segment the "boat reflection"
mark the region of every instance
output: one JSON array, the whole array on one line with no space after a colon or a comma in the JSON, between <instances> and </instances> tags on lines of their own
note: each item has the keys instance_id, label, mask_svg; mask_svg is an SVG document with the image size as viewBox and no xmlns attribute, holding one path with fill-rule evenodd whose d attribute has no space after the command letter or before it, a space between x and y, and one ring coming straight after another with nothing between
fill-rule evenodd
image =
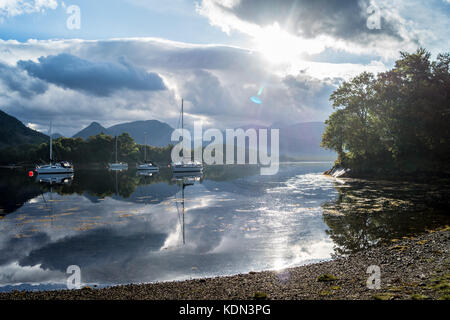
<instances>
[{"instance_id":1,"label":"boat reflection","mask_svg":"<svg viewBox=\"0 0 450 320\"><path fill-rule=\"evenodd\" d=\"M61 173L59 174L38 174L36 178L36 182L43 183L52 185L63 184L69 184L73 181L74 175L73 173Z\"/></svg>"},{"instance_id":2,"label":"boat reflection","mask_svg":"<svg viewBox=\"0 0 450 320\"><path fill-rule=\"evenodd\" d=\"M127 171L128 169L128 167L122 167L118 166L116 167L109 167L108 170L111 171L118 172Z\"/></svg>"},{"instance_id":3,"label":"boat reflection","mask_svg":"<svg viewBox=\"0 0 450 320\"><path fill-rule=\"evenodd\" d=\"M150 177L154 176L158 174L158 171L152 170L138 170L136 174L138 175L136 176Z\"/></svg>"},{"instance_id":4,"label":"boat reflection","mask_svg":"<svg viewBox=\"0 0 450 320\"><path fill-rule=\"evenodd\" d=\"M181 200L176 195L176 204L179 222L181 226L182 238L182 242L184 246L186 242L185 231L185 187L194 185L197 182L201 182L203 177L203 172L174 172L173 175L172 181L176 182L181 190Z\"/></svg>"},{"instance_id":5,"label":"boat reflection","mask_svg":"<svg viewBox=\"0 0 450 320\"><path fill-rule=\"evenodd\" d=\"M193 182L198 181L202 181L204 176L202 172L174 172L172 176L172 181L175 182L179 183L181 182L185 183L189 183L189 185L193 184Z\"/></svg>"}]
</instances>

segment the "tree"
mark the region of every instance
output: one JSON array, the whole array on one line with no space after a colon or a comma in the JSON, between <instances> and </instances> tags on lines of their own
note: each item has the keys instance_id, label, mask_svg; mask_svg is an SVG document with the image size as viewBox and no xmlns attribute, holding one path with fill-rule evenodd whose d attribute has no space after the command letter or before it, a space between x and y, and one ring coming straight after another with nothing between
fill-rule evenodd
<instances>
[{"instance_id":1,"label":"tree","mask_svg":"<svg viewBox=\"0 0 450 320\"><path fill-rule=\"evenodd\" d=\"M450 54L440 54L434 62L430 62L430 53L421 48L412 54L402 52L393 69L375 76L369 73L364 73L342 84L330 97L336 110L326 122L327 126L322 139L322 147L336 150L338 154L338 163L351 168L365 170L369 168L414 171L428 167L448 167L450 152L450 130L448 125L450 113L450 75L449 71L450 61Z\"/></svg>"}]
</instances>

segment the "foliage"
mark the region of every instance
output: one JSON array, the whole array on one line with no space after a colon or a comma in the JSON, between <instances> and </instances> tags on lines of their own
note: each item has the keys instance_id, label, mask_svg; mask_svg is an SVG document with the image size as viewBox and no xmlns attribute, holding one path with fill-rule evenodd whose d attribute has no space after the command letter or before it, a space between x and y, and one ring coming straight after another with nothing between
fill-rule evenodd
<instances>
[{"instance_id":1,"label":"foliage","mask_svg":"<svg viewBox=\"0 0 450 320\"><path fill-rule=\"evenodd\" d=\"M84 140L81 138L67 138L61 137L53 141L53 156L54 160L63 160L70 161L76 164L101 163L107 163L115 160L115 137L101 133ZM118 138L118 160L126 162L133 163L144 161L144 148L147 148L147 159L162 164L166 164L170 162L170 155L173 146L161 147L156 147L137 145L131 136L127 133L122 133ZM0 151L0 162L5 164L12 163L43 163L49 161L49 143L42 143L39 145L25 145L6 148Z\"/></svg>"},{"instance_id":2,"label":"foliage","mask_svg":"<svg viewBox=\"0 0 450 320\"><path fill-rule=\"evenodd\" d=\"M414 172L428 168L437 168L447 171L450 158L450 129L448 125L450 118L450 53L439 54L434 62L430 60L430 53L422 48L411 54L403 52L393 69L375 76L366 72L342 84L330 97L335 111L326 122L327 126L322 138L322 147L335 150L338 154L338 164L360 171L377 170Z\"/></svg>"}]
</instances>

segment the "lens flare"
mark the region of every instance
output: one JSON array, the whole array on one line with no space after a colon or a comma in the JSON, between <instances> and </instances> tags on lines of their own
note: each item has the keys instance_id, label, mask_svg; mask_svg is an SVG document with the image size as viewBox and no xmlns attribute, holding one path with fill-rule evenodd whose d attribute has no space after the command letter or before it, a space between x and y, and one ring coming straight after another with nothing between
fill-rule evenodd
<instances>
[{"instance_id":1,"label":"lens flare","mask_svg":"<svg viewBox=\"0 0 450 320\"><path fill-rule=\"evenodd\" d=\"M262 101L259 96L261 95L264 87L262 86L261 86L257 94L257 96L252 96L251 95L250 100L253 102L257 104L261 104L262 102Z\"/></svg>"},{"instance_id":2,"label":"lens flare","mask_svg":"<svg viewBox=\"0 0 450 320\"><path fill-rule=\"evenodd\" d=\"M260 98L256 96L252 96L251 98L250 96L250 100L253 102L257 104L261 104L262 102Z\"/></svg>"}]
</instances>

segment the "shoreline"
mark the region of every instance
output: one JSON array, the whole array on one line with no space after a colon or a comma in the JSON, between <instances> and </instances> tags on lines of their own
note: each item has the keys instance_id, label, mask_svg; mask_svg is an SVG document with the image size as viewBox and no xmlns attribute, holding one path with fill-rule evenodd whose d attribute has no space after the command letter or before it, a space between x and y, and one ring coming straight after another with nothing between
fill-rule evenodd
<instances>
[{"instance_id":1,"label":"shoreline","mask_svg":"<svg viewBox=\"0 0 450 320\"><path fill-rule=\"evenodd\" d=\"M427 183L431 184L436 183L448 183L450 180L450 172L434 171L417 171L413 172L395 171L384 171L380 170L376 171L367 171L355 170L337 165L333 165L330 169L326 170L322 175L338 178L361 179L371 181L383 181L406 182L412 182Z\"/></svg>"},{"instance_id":2,"label":"shoreline","mask_svg":"<svg viewBox=\"0 0 450 320\"><path fill-rule=\"evenodd\" d=\"M446 227L413 237L393 240L391 244L382 244L370 249L328 261L310 264L278 271L266 271L230 276L158 283L121 285L98 289L87 287L77 290L33 291L16 291L0 293L0 300L117 300L239 300L243 299L304 300L326 300L330 299L343 300L385 300L412 299L416 300L437 299L450 299L450 227ZM365 272L370 265L379 265L381 273L381 289L368 289L366 283L370 274Z\"/></svg>"}]
</instances>

